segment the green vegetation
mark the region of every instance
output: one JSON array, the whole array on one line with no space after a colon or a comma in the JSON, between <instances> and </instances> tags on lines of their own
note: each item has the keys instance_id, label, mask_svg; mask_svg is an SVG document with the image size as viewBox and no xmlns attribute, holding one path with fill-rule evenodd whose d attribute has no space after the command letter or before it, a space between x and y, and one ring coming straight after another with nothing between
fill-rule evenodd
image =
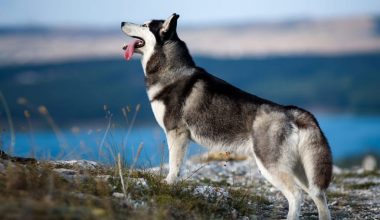
<instances>
[{"instance_id":1,"label":"green vegetation","mask_svg":"<svg viewBox=\"0 0 380 220\"><path fill-rule=\"evenodd\" d=\"M183 181L173 185L168 185L162 182L162 177L147 171L132 171L123 168L123 178L126 182L127 198L112 195L116 192L123 192L117 168L113 167L100 167L96 169L85 169L75 166L66 165L62 166L44 162L20 164L4 160L0 161L6 168L0 174L0 200L5 202L0 203L0 219L21 219L26 218L41 219L152 219L230 219L239 216L255 213L262 213L262 209L270 204L265 198L253 195L249 191L242 189L226 189L229 196L209 196L195 193L196 183L189 181ZM78 172L75 176L67 178L56 170L60 168L68 169ZM136 183L138 178L143 178L146 183L145 187Z\"/></svg>"},{"instance_id":2,"label":"green vegetation","mask_svg":"<svg viewBox=\"0 0 380 220\"><path fill-rule=\"evenodd\" d=\"M335 192L327 191L327 197L331 199L329 200L334 199L334 200L337 199L344 199L348 197L348 194L346 193L339 192L333 191Z\"/></svg>"},{"instance_id":3,"label":"green vegetation","mask_svg":"<svg viewBox=\"0 0 380 220\"><path fill-rule=\"evenodd\" d=\"M352 178L356 177L356 178L360 177L358 178L369 177L380 177L380 173L379 170L375 170L373 171L366 171L362 173L358 174L358 173L349 172L351 173L345 173L338 176L341 178Z\"/></svg>"},{"instance_id":4,"label":"green vegetation","mask_svg":"<svg viewBox=\"0 0 380 220\"><path fill-rule=\"evenodd\" d=\"M30 160L20 160L16 157L11 157L3 153L0 159L0 201L7 201L0 204L0 219L150 219L238 219L244 216L254 219L277 219L286 217L287 205L285 198L279 192L267 190L270 185L262 180L253 180L251 184L239 187L227 184L223 179L219 182L208 180L188 179L169 186L163 182L164 176L149 170L133 169L129 167L122 168L121 162L114 166L72 164L59 162L49 162ZM350 171L346 170L341 174L335 174L327 195L333 218L348 218L354 216L376 216L376 202L371 200L377 198L379 171L362 173L354 169ZM314 203L306 196L304 201L302 218L315 218L317 213Z\"/></svg>"},{"instance_id":5,"label":"green vegetation","mask_svg":"<svg viewBox=\"0 0 380 220\"><path fill-rule=\"evenodd\" d=\"M354 184L346 185L345 187L349 188L347 189L352 189L356 190L365 189L365 190L375 186L376 186L380 185L372 182L365 182L367 183L358 184Z\"/></svg>"},{"instance_id":6,"label":"green vegetation","mask_svg":"<svg viewBox=\"0 0 380 220\"><path fill-rule=\"evenodd\" d=\"M220 186L229 186L230 184L225 180L223 180L219 182L213 181L209 179L205 178L207 179L203 179L202 182L203 183L207 185Z\"/></svg>"}]
</instances>

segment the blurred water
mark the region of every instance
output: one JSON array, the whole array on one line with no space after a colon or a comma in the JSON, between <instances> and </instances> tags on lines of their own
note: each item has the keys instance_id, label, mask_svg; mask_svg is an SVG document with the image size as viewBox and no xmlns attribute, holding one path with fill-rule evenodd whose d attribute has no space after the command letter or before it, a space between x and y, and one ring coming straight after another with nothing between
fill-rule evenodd
<instances>
[{"instance_id":1,"label":"blurred water","mask_svg":"<svg viewBox=\"0 0 380 220\"><path fill-rule=\"evenodd\" d=\"M321 127L329 141L333 154L335 160L343 159L345 157L359 155L367 153L380 153L380 116L364 116L344 115L340 116L330 115L325 115L317 117Z\"/></svg>"},{"instance_id":2,"label":"blurred water","mask_svg":"<svg viewBox=\"0 0 380 220\"><path fill-rule=\"evenodd\" d=\"M105 129L91 130L81 130L74 132L68 130L64 131L59 139L53 131L40 131L33 134L20 132L16 134L16 146L12 151L15 155L22 156L30 156L34 150L36 157L40 159L86 159L100 161L104 163L113 163L116 152L122 152L129 164L137 154L138 146L143 143L141 153L138 159L138 166L146 167L159 165L162 162L167 162L168 155L167 151L166 142L164 134L158 126L152 126L150 127L137 127L133 128L129 136L126 137L127 131L121 128L115 129L110 129L105 138ZM323 130L327 136L333 152L334 160L338 160L350 156L359 155L364 153L373 152L380 153L380 116L371 117L343 115L339 116L333 115L321 115L317 117ZM204 152L204 149L194 144L189 147L188 156ZM4 147L9 143L9 136L3 136Z\"/></svg>"}]
</instances>

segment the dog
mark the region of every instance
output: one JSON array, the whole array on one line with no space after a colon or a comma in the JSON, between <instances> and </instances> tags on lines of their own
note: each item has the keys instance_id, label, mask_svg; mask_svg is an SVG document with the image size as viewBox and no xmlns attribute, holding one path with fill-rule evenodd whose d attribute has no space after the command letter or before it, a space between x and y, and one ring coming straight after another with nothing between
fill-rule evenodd
<instances>
[{"instance_id":1,"label":"dog","mask_svg":"<svg viewBox=\"0 0 380 220\"><path fill-rule=\"evenodd\" d=\"M142 55L141 60L144 72L147 92L155 118L160 126L165 132L169 149L169 172L165 180L169 184L174 184L179 175L181 166L189 141L193 141L203 146L213 149L217 148L230 152L237 151L242 152L254 158L261 173L267 180L281 191L288 201L289 207L287 219L299 219L302 196L302 190L308 193L315 203L318 209L319 219L331 219L326 200L325 192L328 187L332 177L332 154L327 140L314 116L309 112L295 106L284 106L245 92L210 74L195 64L185 43L177 36L177 22L180 15L174 14L165 20L152 20L141 25L127 22L121 22L121 29L127 35L133 38L133 41L123 47L125 51L125 57L128 61L135 52Z\"/></svg>"}]
</instances>

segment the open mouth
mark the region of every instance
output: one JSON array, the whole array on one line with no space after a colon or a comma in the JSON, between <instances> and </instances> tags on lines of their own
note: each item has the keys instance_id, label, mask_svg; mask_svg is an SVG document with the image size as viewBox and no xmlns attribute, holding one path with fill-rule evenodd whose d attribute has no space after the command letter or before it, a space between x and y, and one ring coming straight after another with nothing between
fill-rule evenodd
<instances>
[{"instance_id":1,"label":"open mouth","mask_svg":"<svg viewBox=\"0 0 380 220\"><path fill-rule=\"evenodd\" d=\"M136 38L130 42L129 43L124 45L122 48L124 50L126 50L128 47L133 46L136 50L136 48L140 48L144 46L145 44L144 40L138 37L134 37L133 35L133 38Z\"/></svg>"},{"instance_id":2,"label":"open mouth","mask_svg":"<svg viewBox=\"0 0 380 220\"><path fill-rule=\"evenodd\" d=\"M123 50L125 50L125 54L124 55L127 60L130 60L132 57L135 50L136 49L143 47L145 45L145 41L141 38L140 37L132 36L134 39L130 42L127 44L123 46Z\"/></svg>"}]
</instances>

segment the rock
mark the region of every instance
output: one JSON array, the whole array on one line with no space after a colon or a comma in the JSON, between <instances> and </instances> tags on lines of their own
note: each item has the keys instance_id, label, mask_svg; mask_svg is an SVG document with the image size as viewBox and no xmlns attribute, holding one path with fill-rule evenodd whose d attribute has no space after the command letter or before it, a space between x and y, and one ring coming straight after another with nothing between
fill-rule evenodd
<instances>
[{"instance_id":1,"label":"rock","mask_svg":"<svg viewBox=\"0 0 380 220\"><path fill-rule=\"evenodd\" d=\"M339 175L343 173L343 170L337 166L335 165L333 165L333 174L338 174Z\"/></svg>"},{"instance_id":2,"label":"rock","mask_svg":"<svg viewBox=\"0 0 380 220\"><path fill-rule=\"evenodd\" d=\"M231 215L232 219L237 219L238 215L238 213L236 209L233 209L231 212L232 217Z\"/></svg>"},{"instance_id":3,"label":"rock","mask_svg":"<svg viewBox=\"0 0 380 220\"><path fill-rule=\"evenodd\" d=\"M270 192L275 193L280 191L278 189L274 187L270 187L269 190Z\"/></svg>"},{"instance_id":4,"label":"rock","mask_svg":"<svg viewBox=\"0 0 380 220\"><path fill-rule=\"evenodd\" d=\"M118 198L125 198L125 195L123 193L115 192L112 194L113 197Z\"/></svg>"},{"instance_id":5,"label":"rock","mask_svg":"<svg viewBox=\"0 0 380 220\"><path fill-rule=\"evenodd\" d=\"M1 150L0 151L0 159L6 160L10 160L11 161L23 164L33 164L37 163L37 160L33 158L29 158L23 157L12 156L8 154Z\"/></svg>"},{"instance_id":6,"label":"rock","mask_svg":"<svg viewBox=\"0 0 380 220\"><path fill-rule=\"evenodd\" d=\"M194 189L194 194L213 202L220 199L234 199L231 195L228 190L245 188L250 190L253 195L261 196L273 204L266 204L263 209L264 213L251 213L257 215L241 216L239 212L236 219L280 219L286 217L288 204L285 197L278 189L274 187L260 174L256 165L247 160L236 162L215 161L204 164L195 163L191 161L187 161L184 165L181 174L182 179L193 181L200 185ZM336 179L332 181L328 189L328 200L333 219L380 219L380 200L378 200L380 193L380 173L376 172L369 175L362 175L367 171L375 169L373 158L369 157L362 167L341 168L336 166L333 167L333 172ZM305 198L302 206L301 219L318 219L315 205L306 193ZM159 173L160 168L151 168L152 172ZM163 173L167 172L168 167L165 163L163 166ZM220 186L223 191L218 191ZM361 211L357 212L359 206Z\"/></svg>"},{"instance_id":7,"label":"rock","mask_svg":"<svg viewBox=\"0 0 380 220\"><path fill-rule=\"evenodd\" d=\"M128 180L136 186L143 188L148 188L148 186L147 181L143 178L129 178Z\"/></svg>"},{"instance_id":8,"label":"rock","mask_svg":"<svg viewBox=\"0 0 380 220\"><path fill-rule=\"evenodd\" d=\"M367 155L363 160L362 165L362 169L363 167L364 171L372 171L376 170L377 164L377 162L375 157L371 155Z\"/></svg>"},{"instance_id":9,"label":"rock","mask_svg":"<svg viewBox=\"0 0 380 220\"><path fill-rule=\"evenodd\" d=\"M130 198L129 198L128 194L126 197L123 193L115 192L111 195L114 197L120 199L121 203L123 206L130 207L135 209L140 207L144 207L146 206L146 202L142 201L134 200Z\"/></svg>"},{"instance_id":10,"label":"rock","mask_svg":"<svg viewBox=\"0 0 380 220\"><path fill-rule=\"evenodd\" d=\"M63 168L57 168L52 170L58 173L58 174L66 180L71 182L74 181L77 176L77 171L69 169Z\"/></svg>"},{"instance_id":11,"label":"rock","mask_svg":"<svg viewBox=\"0 0 380 220\"><path fill-rule=\"evenodd\" d=\"M359 168L355 170L356 174L359 174L360 175L364 173L366 171L362 168Z\"/></svg>"},{"instance_id":12,"label":"rock","mask_svg":"<svg viewBox=\"0 0 380 220\"><path fill-rule=\"evenodd\" d=\"M3 162L3 166L4 165L6 169L15 169L17 167L16 163L15 163L10 160L4 160Z\"/></svg>"},{"instance_id":13,"label":"rock","mask_svg":"<svg viewBox=\"0 0 380 220\"><path fill-rule=\"evenodd\" d=\"M84 160L66 160L68 161L63 160L59 160L57 161L50 161L50 163L56 166L75 166L84 169L95 169L99 167L99 165L98 163L94 161Z\"/></svg>"},{"instance_id":14,"label":"rock","mask_svg":"<svg viewBox=\"0 0 380 220\"><path fill-rule=\"evenodd\" d=\"M95 178L98 180L106 182L114 178L110 175L97 175Z\"/></svg>"},{"instance_id":15,"label":"rock","mask_svg":"<svg viewBox=\"0 0 380 220\"><path fill-rule=\"evenodd\" d=\"M77 171L69 169L61 168L57 168L52 170L55 170L53 171L60 173L60 174L69 175L73 175L77 174Z\"/></svg>"},{"instance_id":16,"label":"rock","mask_svg":"<svg viewBox=\"0 0 380 220\"><path fill-rule=\"evenodd\" d=\"M201 195L208 199L214 199L218 198L227 199L229 196L229 194L227 190L223 188L219 187L207 186L197 186L194 190L194 195Z\"/></svg>"}]
</instances>

